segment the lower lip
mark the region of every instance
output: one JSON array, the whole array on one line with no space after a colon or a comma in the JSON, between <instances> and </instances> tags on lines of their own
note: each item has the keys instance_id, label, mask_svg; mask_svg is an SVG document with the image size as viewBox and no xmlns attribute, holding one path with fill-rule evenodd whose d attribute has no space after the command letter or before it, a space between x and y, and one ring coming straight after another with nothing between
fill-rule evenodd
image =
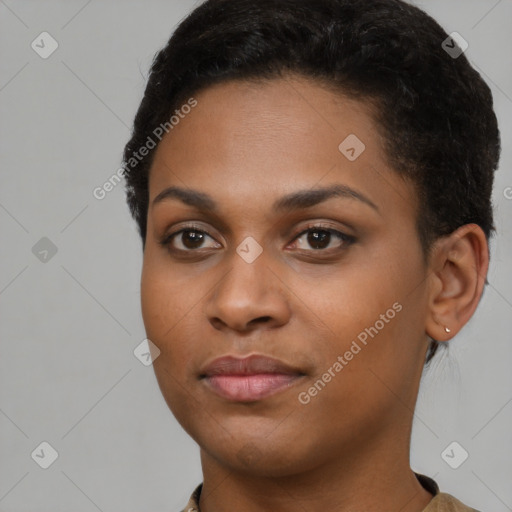
<instances>
[{"instance_id":1,"label":"lower lip","mask_svg":"<svg viewBox=\"0 0 512 512\"><path fill-rule=\"evenodd\" d=\"M291 386L294 382L300 378L300 375L278 374L257 374L255 375L212 375L204 379L212 390L222 397L232 401L247 402L254 402L270 396L282 391Z\"/></svg>"}]
</instances>

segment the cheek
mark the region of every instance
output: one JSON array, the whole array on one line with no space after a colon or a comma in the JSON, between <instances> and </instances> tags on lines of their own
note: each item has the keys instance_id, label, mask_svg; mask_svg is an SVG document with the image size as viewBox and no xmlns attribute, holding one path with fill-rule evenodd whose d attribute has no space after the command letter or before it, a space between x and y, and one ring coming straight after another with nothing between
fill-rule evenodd
<instances>
[{"instance_id":1,"label":"cheek","mask_svg":"<svg viewBox=\"0 0 512 512\"><path fill-rule=\"evenodd\" d=\"M194 345L200 338L187 320L188 316L194 313L193 307L197 302L191 293L184 293L183 290L190 291L169 268L166 264L162 265L149 251L145 253L141 281L141 298L142 314L147 337L160 349L160 355L154 360L153 367L161 392L170 409L186 431L190 429L188 423L191 409L195 408L196 402L190 399L189 389L194 385L193 378L194 372L190 372L190 366L198 347ZM202 412L193 410L194 414Z\"/></svg>"},{"instance_id":2,"label":"cheek","mask_svg":"<svg viewBox=\"0 0 512 512\"><path fill-rule=\"evenodd\" d=\"M176 321L175 312L170 306L170 301L169 284L164 276L158 272L155 266L147 256L145 256L141 281L141 307L144 324L148 335L161 349L164 333L171 328Z\"/></svg>"},{"instance_id":3,"label":"cheek","mask_svg":"<svg viewBox=\"0 0 512 512\"><path fill-rule=\"evenodd\" d=\"M309 276L302 274L301 278L295 280L294 293L304 305L303 309L313 324L315 351L322 365L318 372L327 371L337 360L338 356L346 356L347 364L343 372L358 387L364 380L364 388L369 390L368 368L372 368L386 379L394 382L399 374L404 377L409 372L415 372L421 358L422 314L424 302L424 287L420 285L426 279L419 252L407 252L407 246L402 244L399 252L388 246L374 251L374 256L362 255L327 276Z\"/></svg>"},{"instance_id":4,"label":"cheek","mask_svg":"<svg viewBox=\"0 0 512 512\"><path fill-rule=\"evenodd\" d=\"M193 313L193 308L197 301L191 291L190 283L182 282L176 272L172 270L169 264L162 261L159 255L155 255L153 251L149 250L145 253L141 279L141 303L142 315L147 335L159 348L163 357L174 364L187 357L190 350L190 344L171 343L182 337L181 330L185 324L186 316ZM169 357L171 353L173 357Z\"/></svg>"},{"instance_id":5,"label":"cheek","mask_svg":"<svg viewBox=\"0 0 512 512\"><path fill-rule=\"evenodd\" d=\"M378 320L380 314L385 314L399 298L400 294L397 288L397 283L389 269L385 269L379 262L366 262L358 264L342 265L336 270L331 269L324 276L302 274L301 279L296 279L292 287L294 294L299 300L298 304L308 313L315 325L326 337L325 343L326 347L331 346L335 351L342 350L345 344L350 341L366 328L372 325ZM333 339L339 339L338 343L333 345ZM396 311L392 310L391 315Z\"/></svg>"}]
</instances>

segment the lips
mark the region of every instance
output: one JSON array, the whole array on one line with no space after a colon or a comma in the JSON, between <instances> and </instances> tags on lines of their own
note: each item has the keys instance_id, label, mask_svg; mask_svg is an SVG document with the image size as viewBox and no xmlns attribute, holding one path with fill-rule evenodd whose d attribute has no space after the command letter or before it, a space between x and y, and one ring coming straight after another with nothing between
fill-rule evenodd
<instances>
[{"instance_id":1,"label":"lips","mask_svg":"<svg viewBox=\"0 0 512 512\"><path fill-rule=\"evenodd\" d=\"M301 370L276 359L259 355L253 355L243 358L238 358L231 356L226 356L216 359L202 370L200 377L210 390L222 397L231 401L244 402L255 402L271 396L288 388L305 375Z\"/></svg>"}]
</instances>

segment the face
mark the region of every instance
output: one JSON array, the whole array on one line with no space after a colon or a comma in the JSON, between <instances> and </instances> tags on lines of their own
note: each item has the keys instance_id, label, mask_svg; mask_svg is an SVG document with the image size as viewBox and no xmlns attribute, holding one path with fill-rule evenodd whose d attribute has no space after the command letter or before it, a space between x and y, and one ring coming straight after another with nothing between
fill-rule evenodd
<instances>
[{"instance_id":1,"label":"face","mask_svg":"<svg viewBox=\"0 0 512 512\"><path fill-rule=\"evenodd\" d=\"M364 103L348 99L304 78L290 77L261 83L232 82L216 85L195 96L197 103L164 138L157 149L149 180L150 200L141 287L143 317L148 338L161 350L153 365L163 395L180 424L200 445L203 455L231 469L265 475L286 475L334 462L352 453L406 442L428 341L424 325L427 306L427 272L416 228L417 200L413 186L399 177L386 161L383 141Z\"/></svg>"}]
</instances>

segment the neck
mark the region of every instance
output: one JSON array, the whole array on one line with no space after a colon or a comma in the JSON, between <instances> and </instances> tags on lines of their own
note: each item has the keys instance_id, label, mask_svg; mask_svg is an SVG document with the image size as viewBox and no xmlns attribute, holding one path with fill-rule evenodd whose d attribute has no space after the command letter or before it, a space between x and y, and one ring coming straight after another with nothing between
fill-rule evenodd
<instances>
[{"instance_id":1,"label":"neck","mask_svg":"<svg viewBox=\"0 0 512 512\"><path fill-rule=\"evenodd\" d=\"M394 432L394 435L361 444L356 441L357 449L341 450L329 460L323 459L321 464L298 473L276 476L250 474L222 464L202 450L201 457L204 478L200 502L200 512L219 512L232 509L247 512L261 512L271 510L275 512L295 512L302 509L314 512L329 510L336 512L379 512L383 510L394 510L402 512L422 512L433 496L421 486L409 465L409 443L404 446L397 446L397 442L403 443L404 438L410 439L410 434L402 437L405 432Z\"/></svg>"}]
</instances>

